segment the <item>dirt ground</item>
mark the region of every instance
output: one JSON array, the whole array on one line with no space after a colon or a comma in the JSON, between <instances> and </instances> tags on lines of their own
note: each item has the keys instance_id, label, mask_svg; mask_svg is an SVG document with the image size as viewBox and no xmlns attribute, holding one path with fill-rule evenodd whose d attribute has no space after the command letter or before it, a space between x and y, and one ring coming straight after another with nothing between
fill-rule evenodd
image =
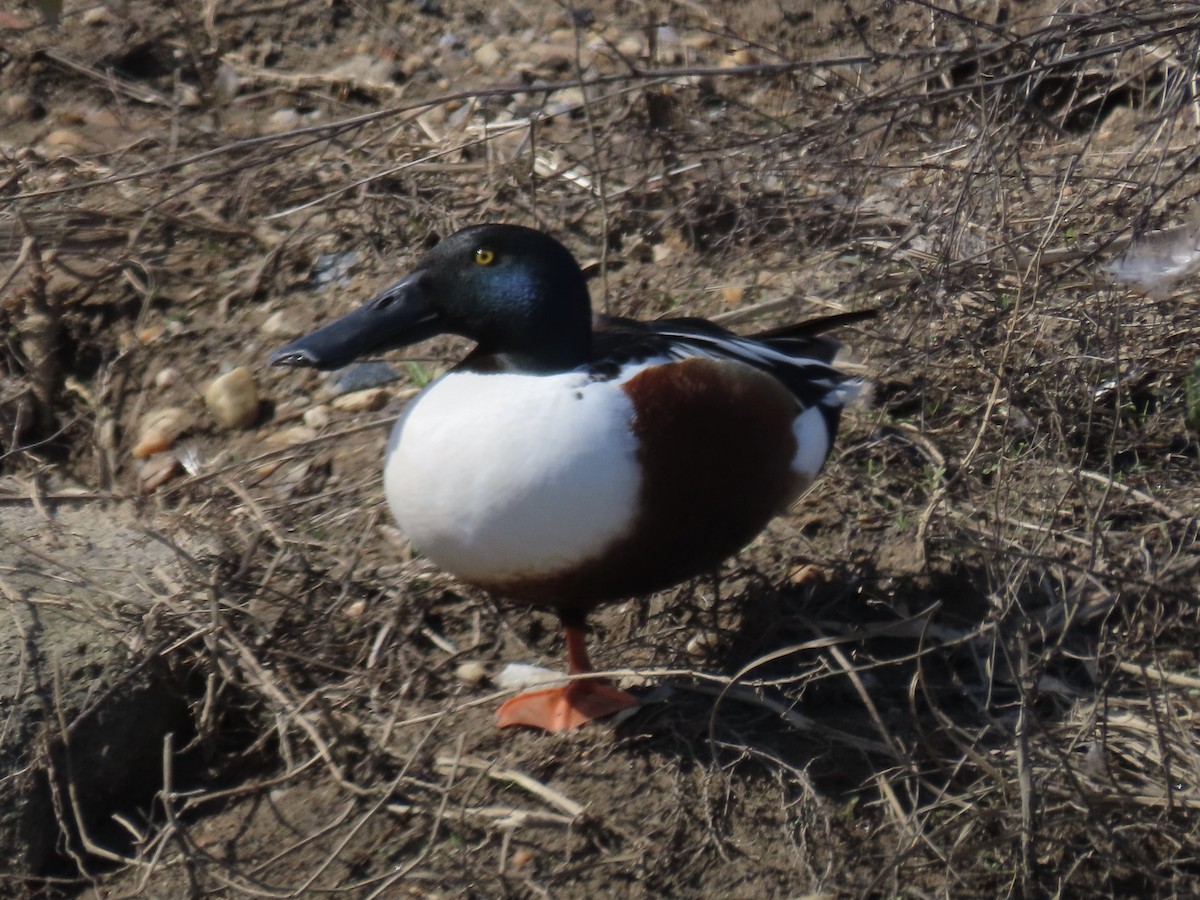
<instances>
[{"instance_id":1,"label":"dirt ground","mask_svg":"<svg viewBox=\"0 0 1200 900\"><path fill-rule=\"evenodd\" d=\"M1200 8L1159 2L803 3L428 0L159 3L67 1L57 25L31 5L0 13L0 529L34 513L52 530L58 505L138 523L176 548L177 574L132 545L123 563L149 591L106 600L94 626L136 666L152 662L181 686L193 720L111 820L99 854L67 853L35 874L9 870L0 881L12 896L418 897L1185 896L1200 893L1197 607L1200 393L1200 314L1194 283ZM632 716L561 737L493 729L494 675L513 661L559 667L562 644L551 616L507 607L441 573L410 548L383 507L379 471L387 428L410 395L463 353L464 342L444 338L393 356L382 390L348 393L336 377L266 367L269 351L367 297L441 236L480 220L540 225L558 235L586 266L595 306L633 316L704 315L746 331L842 310L877 309L880 316L843 334L872 395L849 413L826 473L809 495L713 579L604 609L594 617L593 658L647 700ZM202 399L208 384L237 366L249 370L262 404L241 428L219 425ZM67 543L44 559L48 579L69 570L85 594L98 561ZM171 409L166 437L147 439L147 421Z\"/></svg>"}]
</instances>

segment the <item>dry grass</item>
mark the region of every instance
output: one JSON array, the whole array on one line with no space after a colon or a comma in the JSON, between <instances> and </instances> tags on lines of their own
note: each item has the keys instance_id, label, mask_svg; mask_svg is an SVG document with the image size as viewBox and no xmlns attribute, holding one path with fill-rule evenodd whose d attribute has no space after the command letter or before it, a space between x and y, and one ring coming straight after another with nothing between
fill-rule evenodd
<instances>
[{"instance_id":1,"label":"dry grass","mask_svg":"<svg viewBox=\"0 0 1200 900\"><path fill-rule=\"evenodd\" d=\"M302 1L274 15L213 6L210 18L154 14L143 27L148 54L175 47L177 75L110 73L66 30L53 50L10 55L5 71L36 87L70 69L74 90L136 122L135 140L68 156L9 151L4 322L4 467L41 485L47 503L71 480L143 507L161 532L206 535L212 552L185 560L182 576L105 626L197 678L195 746L208 750L184 787L166 775L157 807L100 891L241 896L574 895L1175 895L1197 891L1197 513L1196 364L1200 317L1191 285L1151 300L1115 286L1100 266L1144 230L1185 221L1196 194L1200 6L1098 2L1022 5L1005 18L919 4L814 6L794 18L732 4L600 4L566 60L552 64L517 42L505 51L546 86L493 87L468 52L434 51L441 33L491 36L568 21L551 3L456 9L443 19ZM561 236L591 268L595 303L629 315L704 314L744 328L829 310L880 308L881 318L847 337L876 382L872 402L849 417L836 461L810 497L736 562L717 599L701 584L599 616L601 662L654 686L656 703L619 726L561 739L489 731L494 695L459 682L457 664L556 656L547 623L464 591L389 533L374 463L394 409L371 423L340 416L320 437L280 450L261 439L300 414L315 380L258 372L275 401L275 420L238 437L196 430L194 471L142 499L127 450L140 413L164 402L151 380L167 364L197 385L226 360L260 365L275 340L259 331L271 312L284 309L300 328L350 306L437 235L489 218L545 225ZM400 85L304 58L321 37L383 57L380 26L429 60ZM352 284L313 288L318 255L357 252ZM280 108L320 112L314 123L263 135L267 115ZM408 374L418 380L459 350L444 342ZM645 40L644 23L660 20L694 43ZM270 23L283 36L270 53L245 35ZM610 37L643 36L634 58ZM241 81L236 100L221 92L231 70Z\"/></svg>"}]
</instances>

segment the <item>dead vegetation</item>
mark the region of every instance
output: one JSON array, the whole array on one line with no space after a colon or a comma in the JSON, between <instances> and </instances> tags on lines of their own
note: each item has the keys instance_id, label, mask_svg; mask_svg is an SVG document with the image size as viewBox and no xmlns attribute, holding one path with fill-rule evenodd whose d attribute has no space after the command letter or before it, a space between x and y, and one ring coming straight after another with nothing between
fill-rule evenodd
<instances>
[{"instance_id":1,"label":"dead vegetation","mask_svg":"<svg viewBox=\"0 0 1200 900\"><path fill-rule=\"evenodd\" d=\"M96 615L97 628L190 678L196 731L164 746L154 802L120 813L131 840L105 848L109 869L67 863L41 887L126 896L377 896L1188 895L1198 891L1197 442L1200 315L1190 283L1153 298L1118 287L1104 267L1142 233L1189 220L1200 125L1200 7L1190 3L876 4L597 3L585 14L551 3L198 5L173 14L136 2L95 15L71 10L57 32L9 23L0 86L15 122L4 136L0 455L10 502L134 505L157 534L204 536L206 554L179 552L182 575ZM810 314L875 307L882 316L847 337L876 382L873 399L846 422L839 455L811 495L734 563L720 585L696 584L597 616L597 660L646 687L651 703L620 725L557 739L490 729L497 696L458 667L558 657L549 623L467 591L411 553L381 508L376 461L401 397L461 351L447 341L412 361L387 411L345 415L284 447L269 440L312 406L319 382L262 368L281 338L353 305L439 235L483 219L538 224L558 233L589 266L595 303L632 316L703 315L747 329ZM207 425L197 398L205 382L229 365L253 366L273 408L245 434ZM174 476L149 492L130 452L143 414L164 404L197 410Z\"/></svg>"}]
</instances>

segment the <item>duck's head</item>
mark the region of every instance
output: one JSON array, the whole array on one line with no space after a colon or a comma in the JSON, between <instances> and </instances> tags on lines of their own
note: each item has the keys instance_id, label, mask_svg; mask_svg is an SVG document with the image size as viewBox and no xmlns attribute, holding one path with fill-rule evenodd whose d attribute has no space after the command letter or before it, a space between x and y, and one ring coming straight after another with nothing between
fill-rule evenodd
<instances>
[{"instance_id":1,"label":"duck's head","mask_svg":"<svg viewBox=\"0 0 1200 900\"><path fill-rule=\"evenodd\" d=\"M407 346L441 333L454 333L478 342L481 352L507 355L527 371L563 371L583 364L590 355L591 314L586 282L573 256L562 244L543 232L521 226L488 224L462 229L436 245L409 275L375 295L358 309L272 353L270 364L336 369L364 355Z\"/></svg>"}]
</instances>

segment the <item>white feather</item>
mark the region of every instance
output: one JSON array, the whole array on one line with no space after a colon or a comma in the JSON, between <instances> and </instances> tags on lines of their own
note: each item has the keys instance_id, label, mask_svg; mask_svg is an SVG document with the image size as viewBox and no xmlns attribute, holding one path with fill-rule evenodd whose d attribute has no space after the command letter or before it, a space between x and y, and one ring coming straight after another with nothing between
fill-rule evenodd
<instances>
[{"instance_id":1,"label":"white feather","mask_svg":"<svg viewBox=\"0 0 1200 900\"><path fill-rule=\"evenodd\" d=\"M830 449L831 441L828 427L824 416L819 408L814 407L806 410L797 416L793 423L793 431L797 444L797 449L792 462L792 470L804 476L809 483L814 480L822 467Z\"/></svg>"},{"instance_id":2,"label":"white feather","mask_svg":"<svg viewBox=\"0 0 1200 900\"><path fill-rule=\"evenodd\" d=\"M1105 268L1118 283L1129 285L1155 298L1166 299L1176 284L1196 273L1200 266L1200 210L1192 212L1185 224L1146 234L1133 242L1122 256L1108 263Z\"/></svg>"},{"instance_id":3,"label":"white feather","mask_svg":"<svg viewBox=\"0 0 1200 900\"><path fill-rule=\"evenodd\" d=\"M434 562L463 579L485 581L553 574L595 556L628 530L635 516L641 485L636 442L629 426L634 416L632 402L616 380L592 381L583 371L551 375L451 373L434 382L410 405L392 431L385 464L385 494L395 518L410 540ZM626 367L625 378L637 373L640 367Z\"/></svg>"}]
</instances>

